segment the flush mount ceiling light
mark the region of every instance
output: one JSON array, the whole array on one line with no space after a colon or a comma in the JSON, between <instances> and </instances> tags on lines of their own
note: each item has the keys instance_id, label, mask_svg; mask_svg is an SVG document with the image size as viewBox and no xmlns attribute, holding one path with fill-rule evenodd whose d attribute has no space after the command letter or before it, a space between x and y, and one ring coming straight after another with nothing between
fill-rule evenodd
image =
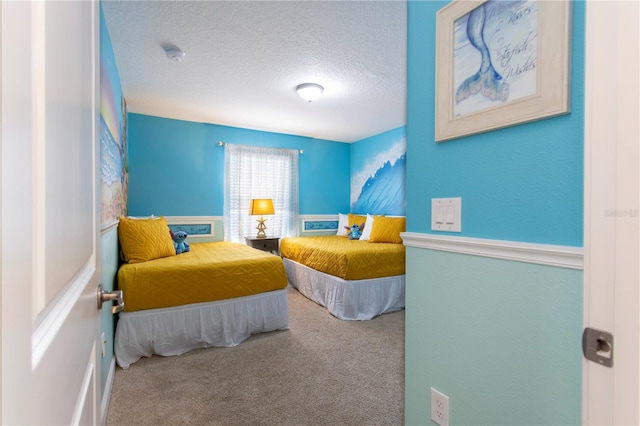
<instances>
[{"instance_id":1,"label":"flush mount ceiling light","mask_svg":"<svg viewBox=\"0 0 640 426\"><path fill-rule=\"evenodd\" d=\"M296 89L297 92L301 98L309 102L316 100L323 93L324 89L321 85L313 83L304 83L297 86Z\"/></svg>"},{"instance_id":2,"label":"flush mount ceiling light","mask_svg":"<svg viewBox=\"0 0 640 426\"><path fill-rule=\"evenodd\" d=\"M166 47L165 50L166 56L170 59L177 62L181 62L184 58L185 57L185 53L183 51L176 47Z\"/></svg>"}]
</instances>

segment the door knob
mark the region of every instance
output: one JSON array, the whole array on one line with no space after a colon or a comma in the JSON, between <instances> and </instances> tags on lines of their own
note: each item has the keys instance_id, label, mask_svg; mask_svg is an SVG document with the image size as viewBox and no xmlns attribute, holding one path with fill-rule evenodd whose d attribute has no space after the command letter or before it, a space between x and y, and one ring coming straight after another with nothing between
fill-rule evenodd
<instances>
[{"instance_id":1,"label":"door knob","mask_svg":"<svg viewBox=\"0 0 640 426\"><path fill-rule=\"evenodd\" d=\"M111 313L114 314L119 312L123 310L124 306L123 298L123 294L121 290L117 290L108 292L103 291L103 287L102 284L99 284L97 294L97 305L99 310L101 309L104 302L113 301L117 303L111 307Z\"/></svg>"}]
</instances>

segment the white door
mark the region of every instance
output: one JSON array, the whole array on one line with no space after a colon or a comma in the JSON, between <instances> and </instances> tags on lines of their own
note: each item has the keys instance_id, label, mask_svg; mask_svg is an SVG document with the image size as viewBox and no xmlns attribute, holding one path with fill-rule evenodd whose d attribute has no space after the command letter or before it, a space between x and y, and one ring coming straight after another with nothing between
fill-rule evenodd
<instances>
[{"instance_id":1,"label":"white door","mask_svg":"<svg viewBox=\"0 0 640 426\"><path fill-rule=\"evenodd\" d=\"M96 174L98 151L96 143L98 109L99 21L98 3L93 1L51 2L10 2L2 1L2 257L2 424L95 424L99 422L99 315L96 292L99 274Z\"/></svg>"},{"instance_id":2,"label":"white door","mask_svg":"<svg viewBox=\"0 0 640 426\"><path fill-rule=\"evenodd\" d=\"M585 215L584 326L613 333L613 365L611 368L583 360L583 423L593 425L640 425L640 339L640 296L639 292L640 260L639 204L640 190L640 135L639 131L640 107L639 2L606 2L592 1L587 3L585 98Z\"/></svg>"}]
</instances>

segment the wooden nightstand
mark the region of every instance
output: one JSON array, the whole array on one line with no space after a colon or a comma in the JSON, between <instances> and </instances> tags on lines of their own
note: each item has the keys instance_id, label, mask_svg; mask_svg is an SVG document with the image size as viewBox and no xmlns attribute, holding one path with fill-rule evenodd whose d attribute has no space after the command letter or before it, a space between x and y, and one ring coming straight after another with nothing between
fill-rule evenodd
<instances>
[{"instance_id":1,"label":"wooden nightstand","mask_svg":"<svg viewBox=\"0 0 640 426\"><path fill-rule=\"evenodd\" d=\"M250 246L257 249L274 253L274 254L278 254L279 250L279 237L269 237L263 238L249 237L245 237L245 243Z\"/></svg>"}]
</instances>

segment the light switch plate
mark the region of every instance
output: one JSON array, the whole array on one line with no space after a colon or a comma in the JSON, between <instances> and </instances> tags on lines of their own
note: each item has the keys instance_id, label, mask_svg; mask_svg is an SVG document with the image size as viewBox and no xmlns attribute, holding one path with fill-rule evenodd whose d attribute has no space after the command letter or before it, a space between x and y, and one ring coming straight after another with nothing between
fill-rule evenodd
<instances>
[{"instance_id":1,"label":"light switch plate","mask_svg":"<svg viewBox=\"0 0 640 426\"><path fill-rule=\"evenodd\" d=\"M461 197L455 198L433 198L431 201L431 229L435 231L461 232Z\"/></svg>"}]
</instances>

